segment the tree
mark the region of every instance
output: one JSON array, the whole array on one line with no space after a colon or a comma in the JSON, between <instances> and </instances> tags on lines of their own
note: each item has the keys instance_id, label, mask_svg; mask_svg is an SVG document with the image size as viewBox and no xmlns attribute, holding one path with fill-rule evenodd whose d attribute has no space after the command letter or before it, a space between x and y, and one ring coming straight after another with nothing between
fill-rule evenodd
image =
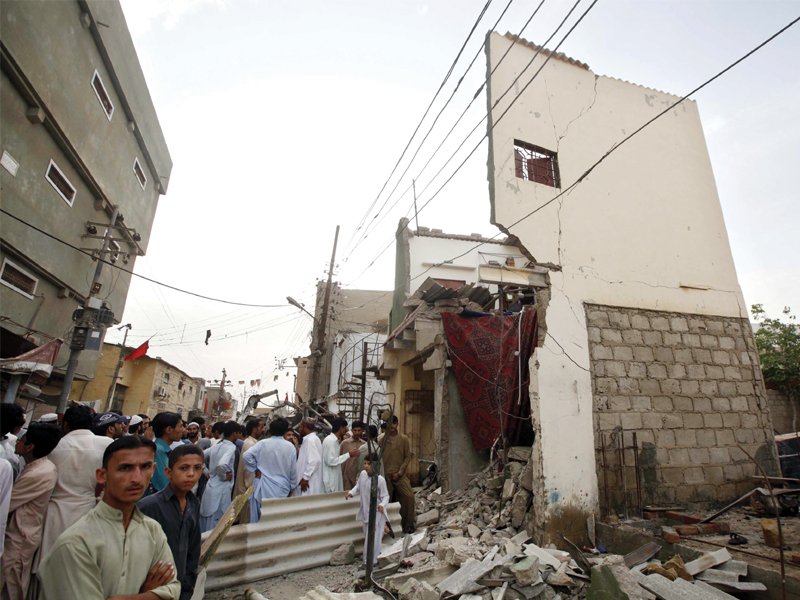
<instances>
[{"instance_id":1,"label":"tree","mask_svg":"<svg viewBox=\"0 0 800 600\"><path fill-rule=\"evenodd\" d=\"M754 304L751 310L758 327L754 334L755 339L759 352L763 375L765 382L785 393L792 407L794 416L793 429L797 431L795 402L800 395L800 326L796 322L796 316L792 315L789 306L783 309L787 322L768 317L761 304Z\"/></svg>"}]
</instances>

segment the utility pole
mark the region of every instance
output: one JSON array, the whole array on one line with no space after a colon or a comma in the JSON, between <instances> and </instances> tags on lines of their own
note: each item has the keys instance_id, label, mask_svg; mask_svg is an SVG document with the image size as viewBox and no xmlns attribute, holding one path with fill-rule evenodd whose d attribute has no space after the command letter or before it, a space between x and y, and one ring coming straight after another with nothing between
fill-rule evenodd
<instances>
[{"instance_id":1,"label":"utility pole","mask_svg":"<svg viewBox=\"0 0 800 600\"><path fill-rule=\"evenodd\" d=\"M80 328L88 327L96 310L102 306L102 300L99 296L99 282L113 236L113 232L119 216L119 205L114 205L110 225L104 238L102 248L98 256L97 263L89 295L84 306L84 310L81 317L73 330L73 339L70 345L70 355L56 412L61 416L65 411L74 378L77 368L80 355L85 345L76 341L75 332Z\"/></svg>"},{"instance_id":2,"label":"utility pole","mask_svg":"<svg viewBox=\"0 0 800 600\"><path fill-rule=\"evenodd\" d=\"M226 371L223 367L222 374L222 379L220 383L220 389L218 399L218 404L220 411L218 414L221 414L221 408L225 399L224 396L225 391L224 390L226 382Z\"/></svg>"},{"instance_id":3,"label":"utility pole","mask_svg":"<svg viewBox=\"0 0 800 600\"><path fill-rule=\"evenodd\" d=\"M111 384L110 385L107 400L105 406L104 411L110 410L118 378L119 380L119 373L123 360L123 352L125 348L128 333L131 328L131 324L127 324L122 327L125 331L122 347L120 349L118 360Z\"/></svg>"},{"instance_id":4,"label":"utility pole","mask_svg":"<svg viewBox=\"0 0 800 600\"><path fill-rule=\"evenodd\" d=\"M328 278L321 315L318 326L316 347L314 353L314 361L308 393L309 401L317 398L317 390L323 362L323 357L325 350L325 341L328 313L334 268L335 264L335 258L339 232L340 227L337 224L330 265L328 273Z\"/></svg>"}]
</instances>

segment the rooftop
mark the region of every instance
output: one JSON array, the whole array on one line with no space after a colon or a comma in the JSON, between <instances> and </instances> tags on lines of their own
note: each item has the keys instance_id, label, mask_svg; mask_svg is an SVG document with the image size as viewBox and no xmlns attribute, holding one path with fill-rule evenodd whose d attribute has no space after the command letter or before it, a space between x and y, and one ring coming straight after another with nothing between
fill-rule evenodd
<instances>
[{"instance_id":1,"label":"rooftop","mask_svg":"<svg viewBox=\"0 0 800 600\"><path fill-rule=\"evenodd\" d=\"M472 233L468 235L458 234L451 234L445 233L440 229L432 229L425 227L421 227L412 232L415 236L457 240L464 241L471 241L501 245L509 245L509 241L506 237L498 239L487 238L478 233Z\"/></svg>"},{"instance_id":2,"label":"rooftop","mask_svg":"<svg viewBox=\"0 0 800 600\"><path fill-rule=\"evenodd\" d=\"M532 49L535 51L541 51L541 54L547 55L551 55L555 58L564 62L577 66L586 70L591 70L587 64L572 58L560 52L554 52L541 46L535 44L520 37L519 38L514 34L507 32L504 37L512 41L515 41Z\"/></svg>"}]
</instances>

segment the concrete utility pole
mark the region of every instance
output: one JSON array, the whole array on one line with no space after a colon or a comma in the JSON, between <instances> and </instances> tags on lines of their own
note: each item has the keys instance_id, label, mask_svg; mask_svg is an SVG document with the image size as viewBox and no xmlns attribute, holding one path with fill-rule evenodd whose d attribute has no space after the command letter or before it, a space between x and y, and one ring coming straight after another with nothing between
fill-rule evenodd
<instances>
[{"instance_id":1,"label":"concrete utility pole","mask_svg":"<svg viewBox=\"0 0 800 600\"><path fill-rule=\"evenodd\" d=\"M105 406L104 411L110 410L118 379L119 379L119 373L123 360L123 352L125 348L128 333L131 328L131 324L126 324L121 328L125 328L125 332L122 347L121 347L115 371L109 389L107 400Z\"/></svg>"},{"instance_id":2,"label":"concrete utility pole","mask_svg":"<svg viewBox=\"0 0 800 600\"><path fill-rule=\"evenodd\" d=\"M110 226L103 242L102 248L99 254L95 271L89 295L84 306L84 313L80 322L75 324L75 328L89 325L91 316L97 308L95 304L102 306L102 301L99 297L99 282L108 252L110 243L113 239L113 233L119 214L119 206L115 205L112 213ZM64 414L78 364L79 358L83 348L77 345L72 341L70 355L56 412L60 415Z\"/></svg>"},{"instance_id":3,"label":"concrete utility pole","mask_svg":"<svg viewBox=\"0 0 800 600\"><path fill-rule=\"evenodd\" d=\"M324 352L328 312L332 285L332 280L335 263L335 258L339 232L340 227L337 224L330 265L329 267L328 278L321 315L318 326L317 342L314 354L314 361L308 393L308 401L317 399L318 384L321 371Z\"/></svg>"},{"instance_id":4,"label":"concrete utility pole","mask_svg":"<svg viewBox=\"0 0 800 600\"><path fill-rule=\"evenodd\" d=\"M222 412L221 408L224 401L224 390L226 382L226 371L223 367L222 374L222 378L220 384L220 389L218 397L218 404L219 410L218 414L221 414Z\"/></svg>"}]
</instances>

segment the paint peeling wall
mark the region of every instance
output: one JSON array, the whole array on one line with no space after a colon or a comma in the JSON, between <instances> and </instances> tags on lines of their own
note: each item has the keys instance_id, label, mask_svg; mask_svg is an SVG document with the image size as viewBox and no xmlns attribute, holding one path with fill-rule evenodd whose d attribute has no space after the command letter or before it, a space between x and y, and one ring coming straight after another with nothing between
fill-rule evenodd
<instances>
[{"instance_id":1,"label":"paint peeling wall","mask_svg":"<svg viewBox=\"0 0 800 600\"><path fill-rule=\"evenodd\" d=\"M695 314L745 318L747 314L736 273L696 104L686 101L614 152L573 190L546 206L561 190L515 177L514 140L519 140L557 153L562 189L570 185L618 142L679 98L601 75L554 57L520 98L516 96L547 57L541 54L516 85L511 83L535 54L530 47L516 43L492 76L487 95L491 111L488 170L493 222L516 237L539 263L551 263L551 296L547 310L547 335L537 354L540 372L532 385L532 397L537 398L544 485L548 520L578 509L583 514L596 511L598 496L594 460L592 389L584 302ZM493 32L486 47L491 70L512 42ZM514 106L500 118L513 99Z\"/></svg>"}]
</instances>

